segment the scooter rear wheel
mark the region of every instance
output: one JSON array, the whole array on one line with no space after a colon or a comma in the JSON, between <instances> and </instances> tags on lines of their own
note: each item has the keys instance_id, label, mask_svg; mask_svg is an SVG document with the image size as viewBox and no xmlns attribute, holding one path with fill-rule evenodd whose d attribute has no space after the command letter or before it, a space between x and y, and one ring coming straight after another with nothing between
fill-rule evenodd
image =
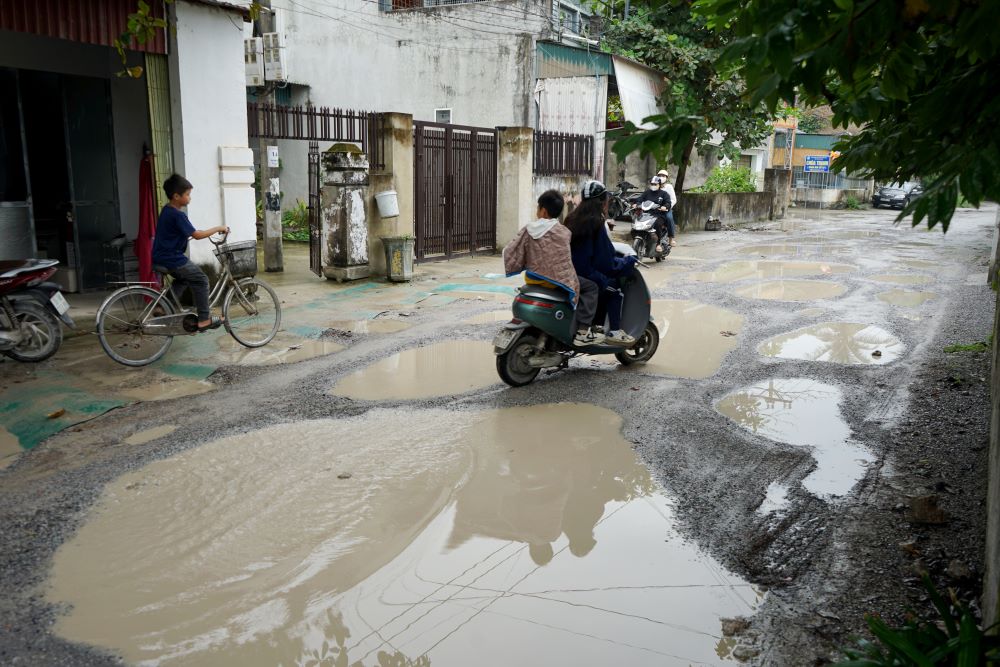
<instances>
[{"instance_id":1,"label":"scooter rear wheel","mask_svg":"<svg viewBox=\"0 0 1000 667\"><path fill-rule=\"evenodd\" d=\"M648 322L643 333L639 336L635 345L629 348L615 354L615 356L622 365L627 366L638 363L643 363L649 360L655 353L658 347L660 336L658 329L652 322Z\"/></svg>"},{"instance_id":2,"label":"scooter rear wheel","mask_svg":"<svg viewBox=\"0 0 1000 667\"><path fill-rule=\"evenodd\" d=\"M507 351L497 356L496 363L498 373L501 379L510 386L517 387L529 384L539 375L540 368L530 366L527 360L538 341L534 336L522 335Z\"/></svg>"}]
</instances>

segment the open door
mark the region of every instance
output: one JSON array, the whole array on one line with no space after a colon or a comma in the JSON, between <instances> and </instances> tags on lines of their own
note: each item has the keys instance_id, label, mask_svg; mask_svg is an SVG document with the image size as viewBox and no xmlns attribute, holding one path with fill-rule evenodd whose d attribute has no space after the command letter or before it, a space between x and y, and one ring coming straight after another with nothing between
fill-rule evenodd
<instances>
[{"instance_id":1,"label":"open door","mask_svg":"<svg viewBox=\"0 0 1000 667\"><path fill-rule=\"evenodd\" d=\"M69 175L70 214L75 224L75 257L69 257L70 263L75 260L82 289L97 289L105 286L104 245L121 232L119 217L109 85L106 80L79 76L62 76L64 123Z\"/></svg>"}]
</instances>

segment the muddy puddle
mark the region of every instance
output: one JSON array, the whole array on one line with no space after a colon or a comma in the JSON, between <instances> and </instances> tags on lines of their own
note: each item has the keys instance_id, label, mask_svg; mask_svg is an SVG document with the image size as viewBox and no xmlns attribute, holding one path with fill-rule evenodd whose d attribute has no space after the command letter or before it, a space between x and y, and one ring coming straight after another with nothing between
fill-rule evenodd
<instances>
[{"instance_id":1,"label":"muddy puddle","mask_svg":"<svg viewBox=\"0 0 1000 667\"><path fill-rule=\"evenodd\" d=\"M704 282L727 283L750 279L764 280L773 279L842 274L855 270L854 266L843 264L822 262L762 260L763 261L737 261L724 264L714 271L690 273L688 279Z\"/></svg>"},{"instance_id":2,"label":"muddy puddle","mask_svg":"<svg viewBox=\"0 0 1000 667\"><path fill-rule=\"evenodd\" d=\"M844 294L847 290L846 286L838 283L827 281L801 280L780 280L754 284L734 290L735 294L746 298L766 300L795 301L809 301L835 298Z\"/></svg>"},{"instance_id":3,"label":"muddy puddle","mask_svg":"<svg viewBox=\"0 0 1000 667\"><path fill-rule=\"evenodd\" d=\"M130 445L139 445L147 443L173 433L178 427L172 424L167 424L139 431L130 436L123 441L123 444Z\"/></svg>"},{"instance_id":4,"label":"muddy puddle","mask_svg":"<svg viewBox=\"0 0 1000 667\"><path fill-rule=\"evenodd\" d=\"M362 665L507 666L516 664L631 665L717 664L725 647L719 618L753 614L762 595L678 533L671 504L621 435L621 418L606 409L570 403L480 412L377 410L356 418L286 424L213 442L125 475L108 486L78 533L56 553L47 598L70 609L55 628L62 637L114 650L128 662L152 665Z\"/></svg>"},{"instance_id":5,"label":"muddy puddle","mask_svg":"<svg viewBox=\"0 0 1000 667\"><path fill-rule=\"evenodd\" d=\"M892 305L907 307L916 307L936 297L936 294L932 292L916 291L894 289L889 291L880 293L876 296L881 300Z\"/></svg>"},{"instance_id":6,"label":"muddy puddle","mask_svg":"<svg viewBox=\"0 0 1000 667\"><path fill-rule=\"evenodd\" d=\"M422 347L408 349L372 364L342 378L330 392L334 395L364 400L404 400L461 394L500 383L496 368L496 360L491 342L468 340L451 340Z\"/></svg>"},{"instance_id":7,"label":"muddy puddle","mask_svg":"<svg viewBox=\"0 0 1000 667\"><path fill-rule=\"evenodd\" d=\"M23 451L18 438L4 427L0 424L0 471L13 463L17 455Z\"/></svg>"},{"instance_id":8,"label":"muddy puddle","mask_svg":"<svg viewBox=\"0 0 1000 667\"><path fill-rule=\"evenodd\" d=\"M896 260L898 264L911 268L920 269L931 269L940 268L941 264L937 262L925 260L909 259Z\"/></svg>"},{"instance_id":9,"label":"muddy puddle","mask_svg":"<svg viewBox=\"0 0 1000 667\"><path fill-rule=\"evenodd\" d=\"M826 322L800 329L768 339L758 346L758 353L769 357L850 364L880 365L888 363L899 357L904 351L904 345L891 334L880 327L860 323Z\"/></svg>"},{"instance_id":10,"label":"muddy puddle","mask_svg":"<svg viewBox=\"0 0 1000 667\"><path fill-rule=\"evenodd\" d=\"M789 256L810 255L827 251L831 248L826 244L817 243L813 244L791 243L783 244L762 244L745 246L736 250L740 254L770 256Z\"/></svg>"},{"instance_id":11,"label":"muddy puddle","mask_svg":"<svg viewBox=\"0 0 1000 667\"><path fill-rule=\"evenodd\" d=\"M330 322L329 327L340 331L344 331L359 334L382 334L395 333L408 329L411 325L407 322L399 320L387 319L365 319L361 320L347 320Z\"/></svg>"},{"instance_id":12,"label":"muddy puddle","mask_svg":"<svg viewBox=\"0 0 1000 667\"><path fill-rule=\"evenodd\" d=\"M217 362L221 365L236 365L261 366L293 363L334 353L344 349L343 345L327 340L304 339L290 335L280 336L265 346L257 348L247 348L228 336L219 339L218 343L221 355Z\"/></svg>"},{"instance_id":13,"label":"muddy puddle","mask_svg":"<svg viewBox=\"0 0 1000 667\"><path fill-rule=\"evenodd\" d=\"M871 280L883 283L903 285L922 285L931 283L933 280L930 276L917 274L891 274L889 275L878 275L870 277Z\"/></svg>"},{"instance_id":14,"label":"muddy puddle","mask_svg":"<svg viewBox=\"0 0 1000 667\"><path fill-rule=\"evenodd\" d=\"M870 451L862 445L851 440L851 432L840 411L842 394L839 388L808 379L794 378L766 380L741 389L723 398L716 406L718 411L748 431L775 441L809 449L817 465L802 481L802 487L816 496L825 498L845 496L865 474L868 464L875 459ZM765 503L770 496L772 504L780 500L786 502L787 492L783 494L780 486L769 488Z\"/></svg>"},{"instance_id":15,"label":"muddy puddle","mask_svg":"<svg viewBox=\"0 0 1000 667\"><path fill-rule=\"evenodd\" d=\"M761 503L756 510L757 514L765 515L783 511L788 506L790 501L788 497L789 489L785 484L778 482L772 482L765 491L765 496Z\"/></svg>"},{"instance_id":16,"label":"muddy puddle","mask_svg":"<svg viewBox=\"0 0 1000 667\"><path fill-rule=\"evenodd\" d=\"M462 323L471 324L476 324L499 323L509 322L512 318L512 313L510 309L498 310L478 314L465 319Z\"/></svg>"}]
</instances>

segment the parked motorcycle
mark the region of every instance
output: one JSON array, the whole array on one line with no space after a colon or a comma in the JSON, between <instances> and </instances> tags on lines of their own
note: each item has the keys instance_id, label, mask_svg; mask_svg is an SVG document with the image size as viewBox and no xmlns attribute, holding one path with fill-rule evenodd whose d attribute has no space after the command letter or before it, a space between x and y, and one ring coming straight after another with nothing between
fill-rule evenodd
<instances>
[{"instance_id":1,"label":"parked motorcycle","mask_svg":"<svg viewBox=\"0 0 1000 667\"><path fill-rule=\"evenodd\" d=\"M62 341L61 321L73 329L74 323L67 313L70 306L61 293L59 284L46 281L56 272L57 260L45 259L22 260L0 261L0 353L19 361L38 362L51 357L58 349Z\"/></svg>"},{"instance_id":2,"label":"parked motorcycle","mask_svg":"<svg viewBox=\"0 0 1000 667\"><path fill-rule=\"evenodd\" d=\"M627 181L622 181L616 186L618 190L611 192L611 200L609 204L609 213L610 219L617 221L626 222L631 220L631 212L633 205L637 203L643 194L636 191L636 186Z\"/></svg>"},{"instance_id":3,"label":"parked motorcycle","mask_svg":"<svg viewBox=\"0 0 1000 667\"><path fill-rule=\"evenodd\" d=\"M640 259L651 258L658 262L662 261L671 252L671 247L666 239L660 239L654 229L658 218L654 212L658 205L651 201L646 201L633 208L633 219L631 232L632 242L632 247ZM661 250L657 251L657 245L661 246Z\"/></svg>"},{"instance_id":4,"label":"parked motorcycle","mask_svg":"<svg viewBox=\"0 0 1000 667\"><path fill-rule=\"evenodd\" d=\"M521 386L531 383L543 368L566 368L570 359L582 354L593 355L613 354L622 365L629 365L648 361L655 353L659 344L660 334L650 315L650 292L640 273L636 271L623 282L622 329L635 338L636 342L631 348L602 344L579 348L572 345L576 329L574 318L575 313L566 291L534 285L522 285L512 305L513 319L496 334L493 342L498 374L509 386Z\"/></svg>"}]
</instances>

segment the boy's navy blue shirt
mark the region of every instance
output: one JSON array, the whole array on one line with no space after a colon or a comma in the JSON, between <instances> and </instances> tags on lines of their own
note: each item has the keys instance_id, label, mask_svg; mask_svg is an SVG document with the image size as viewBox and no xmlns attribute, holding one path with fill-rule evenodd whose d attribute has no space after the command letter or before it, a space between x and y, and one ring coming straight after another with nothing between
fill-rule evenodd
<instances>
[{"instance_id":1,"label":"boy's navy blue shirt","mask_svg":"<svg viewBox=\"0 0 1000 667\"><path fill-rule=\"evenodd\" d=\"M189 261L185 255L189 237L196 231L185 212L166 204L160 214L158 219L152 253L153 263L169 269L179 268Z\"/></svg>"}]
</instances>

